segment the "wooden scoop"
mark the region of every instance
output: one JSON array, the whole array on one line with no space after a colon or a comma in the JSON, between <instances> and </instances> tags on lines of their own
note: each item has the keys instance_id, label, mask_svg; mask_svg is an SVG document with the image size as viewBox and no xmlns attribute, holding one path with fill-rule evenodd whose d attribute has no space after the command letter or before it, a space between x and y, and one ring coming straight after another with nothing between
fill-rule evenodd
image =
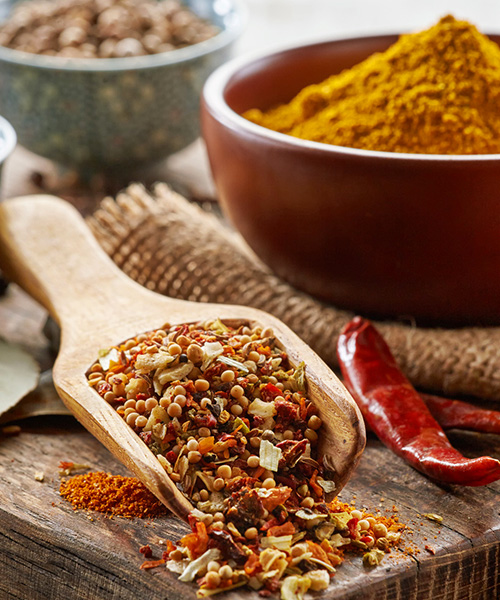
<instances>
[{"instance_id":1,"label":"wooden scoop","mask_svg":"<svg viewBox=\"0 0 500 600\"><path fill-rule=\"evenodd\" d=\"M99 350L108 348L136 335L160 327L166 322L174 324L192 322L218 317L233 324L244 322L272 327L280 343L286 350L293 365L305 360L309 396L317 406L324 424L319 449L336 485L336 492L340 491L358 462L365 444L365 432L362 417L350 395L332 372L314 352L280 321L264 312L247 307L197 303L170 299L148 290L133 281L120 271L100 247L78 212L67 202L51 196L31 196L6 201L0 204L0 266L9 279L18 284L45 307L62 328L61 346L53 371L54 384L63 401L79 421L143 482L173 512L184 520L192 508L188 499L180 492L142 440L87 382L85 373L98 356Z\"/></svg>"}]
</instances>

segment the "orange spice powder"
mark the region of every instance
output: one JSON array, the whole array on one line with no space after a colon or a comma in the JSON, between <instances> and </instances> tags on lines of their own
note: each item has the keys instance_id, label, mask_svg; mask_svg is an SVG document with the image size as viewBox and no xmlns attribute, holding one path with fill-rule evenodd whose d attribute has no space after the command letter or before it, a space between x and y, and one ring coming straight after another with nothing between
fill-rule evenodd
<instances>
[{"instance_id":1,"label":"orange spice powder","mask_svg":"<svg viewBox=\"0 0 500 600\"><path fill-rule=\"evenodd\" d=\"M92 472L84 474L77 475L62 481L60 487L60 494L73 505L74 509L88 509L128 518L139 517L147 518L156 517L167 514L169 510L137 479L132 477L114 476L104 472Z\"/></svg>"}]
</instances>

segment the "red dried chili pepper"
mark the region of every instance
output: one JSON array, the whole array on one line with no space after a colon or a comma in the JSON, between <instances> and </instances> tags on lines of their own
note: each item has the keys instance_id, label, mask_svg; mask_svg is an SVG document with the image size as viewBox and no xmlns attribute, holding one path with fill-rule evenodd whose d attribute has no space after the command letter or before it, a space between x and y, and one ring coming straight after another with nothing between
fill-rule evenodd
<instances>
[{"instance_id":1,"label":"red dried chili pepper","mask_svg":"<svg viewBox=\"0 0 500 600\"><path fill-rule=\"evenodd\" d=\"M445 429L461 429L479 432L500 434L500 411L484 409L463 401L449 399L427 394L420 394L432 414L439 423Z\"/></svg>"},{"instance_id":2,"label":"red dried chili pepper","mask_svg":"<svg viewBox=\"0 0 500 600\"><path fill-rule=\"evenodd\" d=\"M356 316L345 328L339 339L337 351L340 365L346 384L359 406L367 422L382 442L416 469L434 479L442 482L472 486L481 486L500 479L500 461L489 457L467 459L452 447L443 430L434 418L422 399L399 368L386 343L371 322Z\"/></svg>"}]
</instances>

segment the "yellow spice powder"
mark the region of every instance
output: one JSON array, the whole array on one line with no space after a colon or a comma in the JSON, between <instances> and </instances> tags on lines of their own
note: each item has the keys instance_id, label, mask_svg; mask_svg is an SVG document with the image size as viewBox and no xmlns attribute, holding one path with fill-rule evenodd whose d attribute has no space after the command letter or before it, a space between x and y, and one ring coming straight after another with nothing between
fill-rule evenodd
<instances>
[{"instance_id":1,"label":"yellow spice powder","mask_svg":"<svg viewBox=\"0 0 500 600\"><path fill-rule=\"evenodd\" d=\"M355 148L394 152L437 154L483 154L500 153L500 47L467 22L446 16L430 29L418 33L402 35L396 43L383 53L374 54L361 63L320 83L307 86L288 104L263 112L257 109L248 110L243 116L264 127L307 140Z\"/></svg>"}]
</instances>

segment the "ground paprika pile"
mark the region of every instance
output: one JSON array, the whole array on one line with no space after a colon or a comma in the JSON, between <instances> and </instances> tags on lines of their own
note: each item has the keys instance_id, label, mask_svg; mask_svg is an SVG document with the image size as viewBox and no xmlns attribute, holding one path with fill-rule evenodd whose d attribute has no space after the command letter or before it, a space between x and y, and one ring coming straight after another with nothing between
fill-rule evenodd
<instances>
[{"instance_id":1,"label":"ground paprika pile","mask_svg":"<svg viewBox=\"0 0 500 600\"><path fill-rule=\"evenodd\" d=\"M123 517L155 517L167 514L167 508L137 479L132 477L114 476L104 472L92 472L84 474L77 475L61 481L60 494L73 505L74 509L89 509Z\"/></svg>"},{"instance_id":2,"label":"ground paprika pile","mask_svg":"<svg viewBox=\"0 0 500 600\"><path fill-rule=\"evenodd\" d=\"M446 16L427 31L404 35L385 52L374 54L361 63L320 83L307 86L288 104L263 112L257 109L248 110L243 116L264 127L307 140L355 148L393 152L466 155L500 153L500 48L469 23Z\"/></svg>"}]
</instances>

